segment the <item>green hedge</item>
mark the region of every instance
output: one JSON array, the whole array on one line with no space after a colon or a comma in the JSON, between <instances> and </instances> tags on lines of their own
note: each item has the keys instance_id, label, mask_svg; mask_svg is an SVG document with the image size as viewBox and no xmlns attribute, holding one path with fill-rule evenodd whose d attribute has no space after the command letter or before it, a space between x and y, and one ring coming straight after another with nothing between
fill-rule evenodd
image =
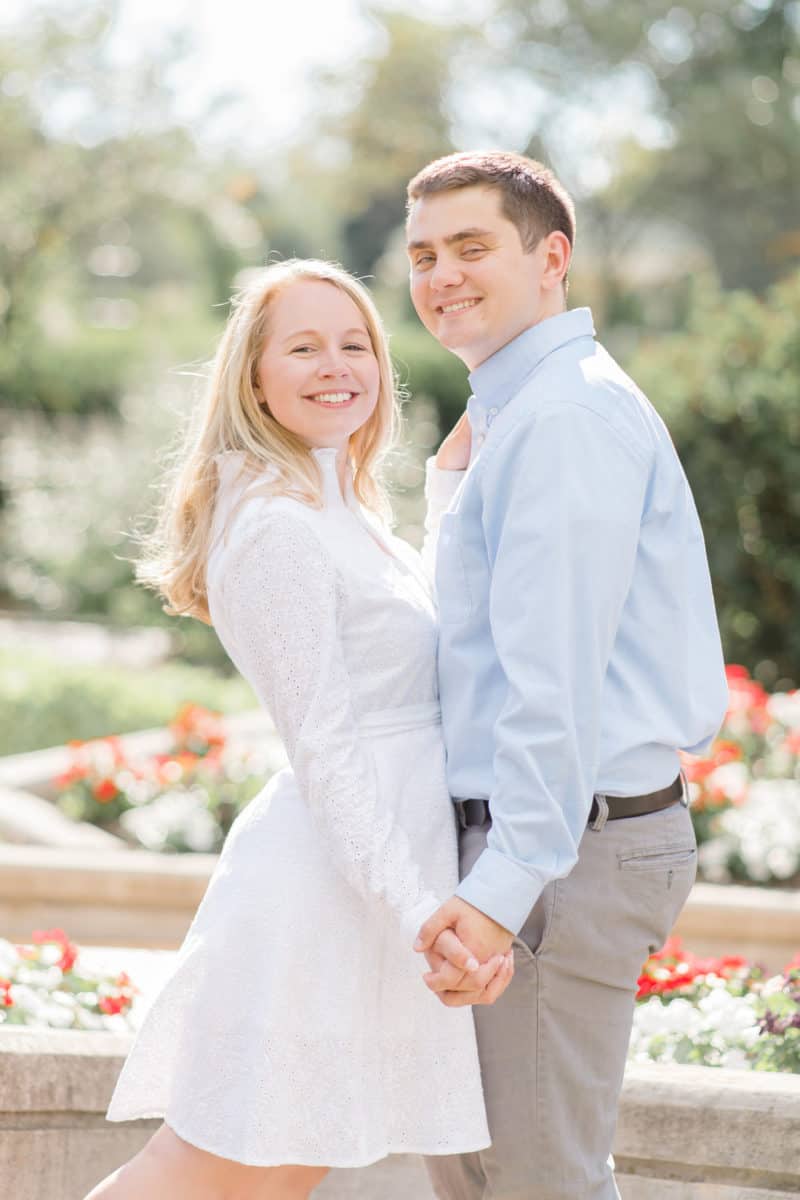
<instances>
[{"instance_id":1,"label":"green hedge","mask_svg":"<svg viewBox=\"0 0 800 1200\"><path fill-rule=\"evenodd\" d=\"M0 756L62 744L69 740L90 738L160 726L170 719L182 703L193 702L217 711L238 712L258 706L250 687L239 677L225 677L211 670L175 663L142 671L120 666L87 666L68 664L3 650L0 654L0 695L9 718L0 723Z\"/></svg>"},{"instance_id":2,"label":"green hedge","mask_svg":"<svg viewBox=\"0 0 800 1200\"><path fill-rule=\"evenodd\" d=\"M763 300L749 293L697 289L688 330L642 346L628 367L668 424L695 495L704 530L727 661L745 664L763 683L785 691L800 680L800 364L800 272L772 289Z\"/></svg>"}]
</instances>

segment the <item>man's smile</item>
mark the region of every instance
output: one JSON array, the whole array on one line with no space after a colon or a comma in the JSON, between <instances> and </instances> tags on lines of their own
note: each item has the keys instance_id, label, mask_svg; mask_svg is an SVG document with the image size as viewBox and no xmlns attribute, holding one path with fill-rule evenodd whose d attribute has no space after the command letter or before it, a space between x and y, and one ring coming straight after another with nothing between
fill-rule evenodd
<instances>
[{"instance_id":1,"label":"man's smile","mask_svg":"<svg viewBox=\"0 0 800 1200\"><path fill-rule=\"evenodd\" d=\"M441 315L449 315L459 313L467 310L481 303L481 298L468 298L460 300L453 301L437 306L436 311Z\"/></svg>"}]
</instances>

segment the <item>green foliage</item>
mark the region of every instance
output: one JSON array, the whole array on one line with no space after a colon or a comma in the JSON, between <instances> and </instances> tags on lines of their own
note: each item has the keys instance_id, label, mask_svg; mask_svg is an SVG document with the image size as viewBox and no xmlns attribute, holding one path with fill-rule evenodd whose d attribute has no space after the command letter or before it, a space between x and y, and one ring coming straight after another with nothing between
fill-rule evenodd
<instances>
[{"instance_id":1,"label":"green foliage","mask_svg":"<svg viewBox=\"0 0 800 1200\"><path fill-rule=\"evenodd\" d=\"M579 199L579 272L588 258L611 293L597 308L611 311L615 294L633 279L658 304L662 281L671 282L702 262L712 265L725 287L763 288L786 275L800 262L800 230L798 221L800 110L800 11L795 0L648 0L647 5L617 5L602 0L495 0L489 35L469 77L469 90L496 96L514 80L530 100L512 113L518 127L515 145L553 164ZM646 286L656 278L660 289Z\"/></svg>"},{"instance_id":2,"label":"green foliage","mask_svg":"<svg viewBox=\"0 0 800 1200\"><path fill-rule=\"evenodd\" d=\"M786 687L800 679L800 559L797 554L797 533L800 516L800 365L800 274L796 274L761 300L744 292L728 294L698 287L687 331L643 345L628 366L667 422L690 480L704 529L727 661L745 664L765 683Z\"/></svg>"},{"instance_id":3,"label":"green foliage","mask_svg":"<svg viewBox=\"0 0 800 1200\"><path fill-rule=\"evenodd\" d=\"M71 740L83 740L165 725L183 703L195 703L223 713L245 711L257 706L249 686L239 677L228 678L208 669L173 663L140 672L123 666L81 666L6 650L0 652L0 690L6 711L13 712L15 718L0 725L0 756L62 744Z\"/></svg>"},{"instance_id":4,"label":"green foliage","mask_svg":"<svg viewBox=\"0 0 800 1200\"><path fill-rule=\"evenodd\" d=\"M430 334L419 324L404 323L393 332L391 342L392 355L401 384L411 397L425 396L434 402L438 416L441 433L447 431L463 411L470 391L466 368L453 354L442 348Z\"/></svg>"}]
</instances>

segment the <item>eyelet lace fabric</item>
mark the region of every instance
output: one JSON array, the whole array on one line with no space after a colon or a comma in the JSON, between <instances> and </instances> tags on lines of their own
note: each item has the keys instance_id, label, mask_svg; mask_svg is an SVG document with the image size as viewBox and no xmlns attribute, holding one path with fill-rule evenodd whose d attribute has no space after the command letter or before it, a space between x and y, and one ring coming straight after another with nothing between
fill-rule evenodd
<instances>
[{"instance_id":1,"label":"eyelet lace fabric","mask_svg":"<svg viewBox=\"0 0 800 1200\"><path fill-rule=\"evenodd\" d=\"M331 459L324 463L327 502L321 511L285 498L254 497L236 505L223 489L217 511L233 515L216 541L208 566L209 601L215 627L228 652L267 708L286 746L290 764L238 816L169 979L145 1016L112 1097L109 1120L162 1116L187 1142L245 1164L363 1165L395 1152L458 1153L489 1145L471 1011L443 1007L421 982L425 961L410 948L419 925L457 885L456 832L446 781L437 701L435 612L416 553L367 521L352 498L342 502Z\"/></svg>"}]
</instances>

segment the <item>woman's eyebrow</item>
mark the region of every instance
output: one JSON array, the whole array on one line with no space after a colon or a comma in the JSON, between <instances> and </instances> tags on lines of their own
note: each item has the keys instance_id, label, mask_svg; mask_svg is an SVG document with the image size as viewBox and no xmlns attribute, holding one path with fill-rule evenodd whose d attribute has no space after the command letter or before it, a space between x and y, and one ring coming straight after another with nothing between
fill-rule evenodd
<instances>
[{"instance_id":1,"label":"woman's eyebrow","mask_svg":"<svg viewBox=\"0 0 800 1200\"><path fill-rule=\"evenodd\" d=\"M282 340L284 343L300 337L321 337L319 329L303 329L301 330L296 330L286 335ZM365 327L352 327L343 332L342 336L348 337L354 334L365 337L369 336Z\"/></svg>"}]
</instances>

